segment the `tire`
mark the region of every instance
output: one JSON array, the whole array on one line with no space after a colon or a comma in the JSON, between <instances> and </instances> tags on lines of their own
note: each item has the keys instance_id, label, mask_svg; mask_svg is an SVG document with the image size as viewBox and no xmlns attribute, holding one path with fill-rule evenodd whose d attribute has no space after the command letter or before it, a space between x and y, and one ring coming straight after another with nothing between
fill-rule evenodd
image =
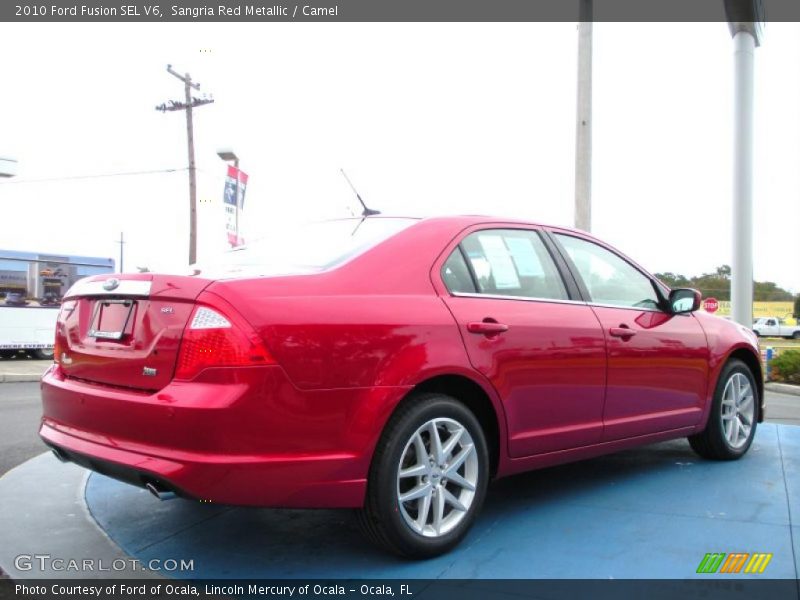
<instances>
[{"instance_id":1,"label":"tire","mask_svg":"<svg viewBox=\"0 0 800 600\"><path fill-rule=\"evenodd\" d=\"M472 525L483 503L489 476L489 463L487 446L482 428L473 413L457 400L443 394L427 393L412 397L398 409L386 426L379 442L370 468L365 505L359 512L359 523L366 536L374 543L398 555L409 558L430 558L447 552L462 540ZM402 502L400 497L416 490L422 494ZM439 440L443 450L436 463L435 439ZM409 472L415 467L413 474L400 475L401 466ZM453 448L448 450L448 442L452 440Z\"/></svg>"},{"instance_id":2,"label":"tire","mask_svg":"<svg viewBox=\"0 0 800 600\"><path fill-rule=\"evenodd\" d=\"M723 369L716 386L711 409L705 431L687 438L693 450L702 457L713 460L735 460L741 458L748 450L754 437L757 425L759 406L758 390L753 374L746 364L737 359L730 359Z\"/></svg>"},{"instance_id":3,"label":"tire","mask_svg":"<svg viewBox=\"0 0 800 600\"><path fill-rule=\"evenodd\" d=\"M794 339L800 339L800 331L796 331L792 334L791 338Z\"/></svg>"},{"instance_id":4,"label":"tire","mask_svg":"<svg viewBox=\"0 0 800 600\"><path fill-rule=\"evenodd\" d=\"M37 349L32 351L31 354L35 359L44 360L53 360L54 356L54 349L50 348L51 349Z\"/></svg>"}]
</instances>

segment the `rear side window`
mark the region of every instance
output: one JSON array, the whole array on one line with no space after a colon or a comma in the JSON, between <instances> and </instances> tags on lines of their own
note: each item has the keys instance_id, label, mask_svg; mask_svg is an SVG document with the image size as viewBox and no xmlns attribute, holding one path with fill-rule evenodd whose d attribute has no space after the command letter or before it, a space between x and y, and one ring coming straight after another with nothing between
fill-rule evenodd
<instances>
[{"instance_id":1,"label":"rear side window","mask_svg":"<svg viewBox=\"0 0 800 600\"><path fill-rule=\"evenodd\" d=\"M477 291L468 267L465 261L460 247L457 247L445 263L442 269L442 278L448 290L454 293L474 293Z\"/></svg>"},{"instance_id":2,"label":"rear side window","mask_svg":"<svg viewBox=\"0 0 800 600\"><path fill-rule=\"evenodd\" d=\"M547 299L568 299L568 295L560 275L547 249L538 234L534 231L511 229L493 229L475 232L466 237L461 244L464 255L466 255L474 282L469 282L472 290L477 283L477 292L482 294ZM457 262L456 253L460 254L457 248L444 267L452 261ZM458 292L445 279L445 283L452 292Z\"/></svg>"}]
</instances>

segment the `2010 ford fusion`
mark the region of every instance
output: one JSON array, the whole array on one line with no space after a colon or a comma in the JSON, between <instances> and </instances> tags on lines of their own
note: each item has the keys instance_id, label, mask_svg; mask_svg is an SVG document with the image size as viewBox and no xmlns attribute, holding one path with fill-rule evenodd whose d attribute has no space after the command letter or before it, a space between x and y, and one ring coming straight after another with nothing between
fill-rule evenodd
<instances>
[{"instance_id":1,"label":"2010 ford fusion","mask_svg":"<svg viewBox=\"0 0 800 600\"><path fill-rule=\"evenodd\" d=\"M428 558L453 548L477 518L490 479L678 437L687 437L698 454L711 459L737 459L747 451L765 411L757 340L749 329L697 311L701 295L692 289L670 289L616 250L584 233L563 228L482 217L410 218L373 217L315 223L232 251L185 276L143 273L91 277L76 284L63 299L56 331L56 362L43 377L41 438L62 458L153 491L217 503L271 507L357 507L363 528L374 541L401 555Z\"/></svg>"}]
</instances>

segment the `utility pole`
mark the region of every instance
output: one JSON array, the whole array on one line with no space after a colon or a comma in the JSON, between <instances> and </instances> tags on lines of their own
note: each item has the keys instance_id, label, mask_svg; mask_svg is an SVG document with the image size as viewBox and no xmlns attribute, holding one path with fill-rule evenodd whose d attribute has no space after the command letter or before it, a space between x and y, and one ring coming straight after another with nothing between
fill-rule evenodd
<instances>
[{"instance_id":1,"label":"utility pole","mask_svg":"<svg viewBox=\"0 0 800 600\"><path fill-rule=\"evenodd\" d=\"M173 70L171 65L167 65L167 71L184 83L185 102L169 100L169 104L163 103L155 108L162 112L182 110L186 110L187 133L189 168L190 214L189 264L196 263L197 235L196 173L193 133L193 118L192 109L206 104L214 103L213 98L200 98L192 97L191 90L200 90L200 84L192 81L189 73L182 75Z\"/></svg>"},{"instance_id":2,"label":"utility pole","mask_svg":"<svg viewBox=\"0 0 800 600\"><path fill-rule=\"evenodd\" d=\"M591 231L591 181L592 159L592 54L593 32L593 0L579 0L578 49L578 69L577 92L575 166L575 203L574 222L576 228L589 232Z\"/></svg>"},{"instance_id":3,"label":"utility pole","mask_svg":"<svg viewBox=\"0 0 800 600\"><path fill-rule=\"evenodd\" d=\"M120 232L120 239L115 243L118 243L120 247L120 259L118 272L122 273L124 270L124 249L123 247L126 242L124 240L124 232Z\"/></svg>"},{"instance_id":4,"label":"utility pole","mask_svg":"<svg viewBox=\"0 0 800 600\"><path fill-rule=\"evenodd\" d=\"M761 0L723 0L734 47L734 110L733 187L733 253L731 265L731 298L732 320L750 329L753 322L753 235L752 226L753 204L754 76L755 48L760 45L763 34L764 8Z\"/></svg>"}]
</instances>

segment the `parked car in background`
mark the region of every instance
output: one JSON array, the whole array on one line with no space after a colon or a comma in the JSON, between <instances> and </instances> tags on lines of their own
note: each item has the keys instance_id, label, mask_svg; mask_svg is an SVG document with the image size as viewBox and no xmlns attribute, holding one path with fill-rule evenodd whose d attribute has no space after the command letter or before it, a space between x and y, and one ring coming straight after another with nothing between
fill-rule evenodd
<instances>
[{"instance_id":1,"label":"parked car in background","mask_svg":"<svg viewBox=\"0 0 800 600\"><path fill-rule=\"evenodd\" d=\"M58 306L61 302L61 297L57 293L51 292L46 292L39 301L40 306Z\"/></svg>"},{"instance_id":2,"label":"parked car in background","mask_svg":"<svg viewBox=\"0 0 800 600\"><path fill-rule=\"evenodd\" d=\"M789 339L800 339L800 325L796 325L792 326L787 324L784 319L776 317L763 317L756 320L753 326L753 331L760 337L781 337Z\"/></svg>"},{"instance_id":3,"label":"parked car in background","mask_svg":"<svg viewBox=\"0 0 800 600\"><path fill-rule=\"evenodd\" d=\"M41 436L58 457L148 489L160 499L172 494L223 504L280 507L358 508L363 529L373 541L403 556L430 557L451 549L464 538L479 513L490 479L683 436L700 456L727 461L744 456L764 415L762 374L755 334L742 326L697 311L701 294L691 289L669 289L616 249L580 231L513 220L473 217L418 219L371 217L324 222L282 232L228 253L215 263L194 266L191 276L146 273L93 276L74 285L63 298L56 328L56 362L43 377Z\"/></svg>"},{"instance_id":4,"label":"parked car in background","mask_svg":"<svg viewBox=\"0 0 800 600\"><path fill-rule=\"evenodd\" d=\"M24 293L18 292L7 292L5 299L5 304L8 306L14 306L18 307L25 306L29 304L29 302L26 298Z\"/></svg>"}]
</instances>

